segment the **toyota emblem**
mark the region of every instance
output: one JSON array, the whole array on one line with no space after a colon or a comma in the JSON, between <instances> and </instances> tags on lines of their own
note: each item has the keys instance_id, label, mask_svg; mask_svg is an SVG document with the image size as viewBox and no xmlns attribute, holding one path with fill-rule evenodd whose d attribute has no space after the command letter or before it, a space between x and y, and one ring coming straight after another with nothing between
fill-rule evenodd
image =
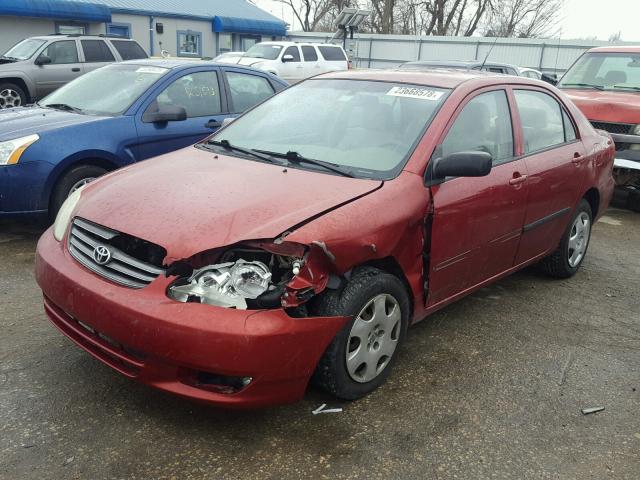
<instances>
[{"instance_id":1,"label":"toyota emblem","mask_svg":"<svg viewBox=\"0 0 640 480\"><path fill-rule=\"evenodd\" d=\"M110 250L106 247L102 245L99 245L94 248L93 253L93 257L96 263L100 265L104 265L108 263L111 259L111 254Z\"/></svg>"}]
</instances>

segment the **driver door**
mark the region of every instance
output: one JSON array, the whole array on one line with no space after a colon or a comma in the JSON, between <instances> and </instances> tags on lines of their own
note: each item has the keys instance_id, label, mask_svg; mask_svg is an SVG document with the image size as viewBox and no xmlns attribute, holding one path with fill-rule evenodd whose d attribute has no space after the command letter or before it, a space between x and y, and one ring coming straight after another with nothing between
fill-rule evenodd
<instances>
[{"instance_id":1,"label":"driver door","mask_svg":"<svg viewBox=\"0 0 640 480\"><path fill-rule=\"evenodd\" d=\"M433 307L454 300L456 296L477 285L501 274L513 266L521 236L526 209L527 193L527 174L525 162L514 156L514 127L511 120L509 96L506 89L482 89L466 99L458 109L441 140L432 160L457 152L480 150L492 154L492 169L489 175L482 177L462 177L448 178L438 184L431 186L433 208L429 265L429 294L426 307Z\"/></svg>"},{"instance_id":2,"label":"driver door","mask_svg":"<svg viewBox=\"0 0 640 480\"><path fill-rule=\"evenodd\" d=\"M304 78L304 68L303 63L301 60L300 51L298 46L290 46L285 49L281 57L282 65L279 66L280 77L291 83L298 82ZM291 55L294 59L285 62L283 58L287 55Z\"/></svg>"},{"instance_id":3,"label":"driver door","mask_svg":"<svg viewBox=\"0 0 640 480\"><path fill-rule=\"evenodd\" d=\"M47 57L50 59L50 63L41 65L34 65L35 71L33 75L36 83L36 97L40 99L83 74L82 65L79 61L76 39L72 39L52 42L43 50L37 58L41 59Z\"/></svg>"},{"instance_id":4,"label":"driver door","mask_svg":"<svg viewBox=\"0 0 640 480\"><path fill-rule=\"evenodd\" d=\"M137 160L143 160L195 144L220 128L224 119L229 116L226 97L222 88L218 69L210 69L203 71L191 71L172 78L150 94L148 99L136 114L136 125L139 141L135 150ZM187 111L187 120L152 123L144 113L157 111L167 106L181 106Z\"/></svg>"}]
</instances>

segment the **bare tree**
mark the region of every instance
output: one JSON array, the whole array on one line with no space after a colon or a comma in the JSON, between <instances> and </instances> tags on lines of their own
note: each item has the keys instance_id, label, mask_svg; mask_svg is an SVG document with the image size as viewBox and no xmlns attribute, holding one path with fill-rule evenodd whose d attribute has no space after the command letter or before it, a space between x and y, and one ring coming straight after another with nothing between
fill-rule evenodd
<instances>
[{"instance_id":1,"label":"bare tree","mask_svg":"<svg viewBox=\"0 0 640 480\"><path fill-rule=\"evenodd\" d=\"M275 0L289 6L304 31L312 31L320 29L328 29L330 30L336 27L332 23L343 8L355 6L357 2L356 0Z\"/></svg>"},{"instance_id":2,"label":"bare tree","mask_svg":"<svg viewBox=\"0 0 640 480\"><path fill-rule=\"evenodd\" d=\"M558 32L558 15L565 0L498 0L497 7L488 20L485 30L485 36L508 37L530 37L553 36Z\"/></svg>"}]
</instances>

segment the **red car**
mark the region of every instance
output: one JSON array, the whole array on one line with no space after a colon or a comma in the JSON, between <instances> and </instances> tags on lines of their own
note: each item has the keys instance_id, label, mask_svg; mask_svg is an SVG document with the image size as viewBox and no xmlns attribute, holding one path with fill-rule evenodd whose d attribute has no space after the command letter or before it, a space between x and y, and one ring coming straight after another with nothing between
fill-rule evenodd
<instances>
[{"instance_id":1,"label":"red car","mask_svg":"<svg viewBox=\"0 0 640 480\"><path fill-rule=\"evenodd\" d=\"M227 406L258 407L301 399L310 380L340 398L356 399L378 387L388 375L409 325L452 302L527 265L539 262L553 277L572 277L584 260L593 224L612 198L614 145L607 133L598 133L566 96L546 83L524 78L453 72L351 72L331 73L307 80L267 100L198 145L111 173L73 194L64 204L53 227L42 236L37 249L36 273L49 318L60 330L88 352L128 377L182 396Z\"/></svg>"},{"instance_id":2,"label":"red car","mask_svg":"<svg viewBox=\"0 0 640 480\"><path fill-rule=\"evenodd\" d=\"M608 131L615 142L616 150L614 177L618 186L628 188L628 207L640 212L640 46L614 46L594 48L588 51L579 58L565 74L558 85L586 116L595 128Z\"/></svg>"}]
</instances>

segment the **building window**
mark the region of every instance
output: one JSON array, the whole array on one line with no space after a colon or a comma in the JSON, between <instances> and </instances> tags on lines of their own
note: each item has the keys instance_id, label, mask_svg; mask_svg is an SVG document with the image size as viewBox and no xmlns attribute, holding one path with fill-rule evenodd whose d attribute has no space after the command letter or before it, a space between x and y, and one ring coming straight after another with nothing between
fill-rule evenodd
<instances>
[{"instance_id":1,"label":"building window","mask_svg":"<svg viewBox=\"0 0 640 480\"><path fill-rule=\"evenodd\" d=\"M55 28L57 34L66 35L75 35L73 34L81 35L85 35L89 27L85 24L64 23L56 22Z\"/></svg>"},{"instance_id":2,"label":"building window","mask_svg":"<svg viewBox=\"0 0 640 480\"><path fill-rule=\"evenodd\" d=\"M219 36L219 52L222 53L232 51L233 48L232 43L232 35L228 33L220 33Z\"/></svg>"},{"instance_id":3,"label":"building window","mask_svg":"<svg viewBox=\"0 0 640 480\"><path fill-rule=\"evenodd\" d=\"M127 38L131 38L131 25L124 23L108 23L106 27L106 31L107 35L117 37Z\"/></svg>"},{"instance_id":4,"label":"building window","mask_svg":"<svg viewBox=\"0 0 640 480\"><path fill-rule=\"evenodd\" d=\"M178 56L201 56L202 48L202 34L198 32L186 31L177 31L178 52Z\"/></svg>"},{"instance_id":5,"label":"building window","mask_svg":"<svg viewBox=\"0 0 640 480\"><path fill-rule=\"evenodd\" d=\"M252 35L240 35L240 48L241 50L246 52L247 51L256 44L261 42L261 38L260 36Z\"/></svg>"}]
</instances>

